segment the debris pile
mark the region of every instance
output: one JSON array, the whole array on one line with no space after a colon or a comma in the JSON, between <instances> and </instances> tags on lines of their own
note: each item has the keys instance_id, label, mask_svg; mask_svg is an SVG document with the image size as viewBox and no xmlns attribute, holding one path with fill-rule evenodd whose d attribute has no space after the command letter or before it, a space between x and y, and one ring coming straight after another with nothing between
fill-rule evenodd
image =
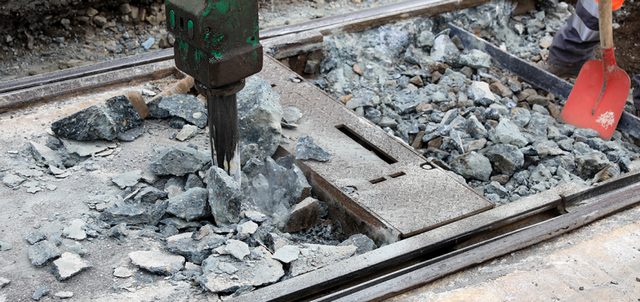
<instances>
[{"instance_id":1,"label":"debris pile","mask_svg":"<svg viewBox=\"0 0 640 302\"><path fill-rule=\"evenodd\" d=\"M563 182L596 183L636 169L640 158L640 147L617 131L611 141L601 140L595 131L576 128L558 121L563 102L554 96L535 89L492 63L489 55L481 51L465 49L460 40L450 36L448 30L438 31L431 19L418 19L385 26L359 33L350 33L333 36L325 40L325 58L321 65L321 75L314 83L332 94L358 115L368 119L389 133L400 138L428 157L464 177L468 184L491 201L504 203L546 190ZM491 16L500 15L493 4L470 10L481 16L472 23L499 22ZM468 11L449 15L463 20Z\"/></svg>"}]
</instances>

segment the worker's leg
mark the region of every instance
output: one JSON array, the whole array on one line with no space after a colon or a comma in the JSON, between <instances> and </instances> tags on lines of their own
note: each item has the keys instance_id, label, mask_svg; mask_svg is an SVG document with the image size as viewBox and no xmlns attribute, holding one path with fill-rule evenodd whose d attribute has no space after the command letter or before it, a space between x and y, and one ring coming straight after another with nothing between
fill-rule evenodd
<instances>
[{"instance_id":1,"label":"worker's leg","mask_svg":"<svg viewBox=\"0 0 640 302\"><path fill-rule=\"evenodd\" d=\"M567 23L556 33L550 50L548 64L559 69L564 69L568 73L577 74L584 63L593 57L593 53L599 41L598 4L593 0L579 0L576 7L576 12L570 18Z\"/></svg>"},{"instance_id":2,"label":"worker's leg","mask_svg":"<svg viewBox=\"0 0 640 302\"><path fill-rule=\"evenodd\" d=\"M633 78L633 81L635 85L634 89L633 98L636 109L636 116L637 114L640 118L640 74L636 74Z\"/></svg>"}]
</instances>

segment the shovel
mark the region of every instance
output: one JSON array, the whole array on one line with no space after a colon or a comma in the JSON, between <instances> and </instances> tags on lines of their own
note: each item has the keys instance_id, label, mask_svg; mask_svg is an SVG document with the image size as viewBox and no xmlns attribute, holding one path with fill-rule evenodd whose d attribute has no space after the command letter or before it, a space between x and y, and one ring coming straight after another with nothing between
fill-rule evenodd
<instances>
[{"instance_id":1,"label":"shovel","mask_svg":"<svg viewBox=\"0 0 640 302\"><path fill-rule=\"evenodd\" d=\"M563 121L581 128L590 128L596 130L602 139L610 139L614 133L623 111L629 94L631 82L627 73L616 65L612 24L612 7L611 0L600 0L599 7L599 27L603 60L590 60L583 66L561 114Z\"/></svg>"}]
</instances>

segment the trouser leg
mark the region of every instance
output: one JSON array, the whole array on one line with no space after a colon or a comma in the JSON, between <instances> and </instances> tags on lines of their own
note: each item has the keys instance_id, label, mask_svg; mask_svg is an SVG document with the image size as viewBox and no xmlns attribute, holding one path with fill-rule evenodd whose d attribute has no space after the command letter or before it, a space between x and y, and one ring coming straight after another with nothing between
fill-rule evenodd
<instances>
[{"instance_id":1,"label":"trouser leg","mask_svg":"<svg viewBox=\"0 0 640 302\"><path fill-rule=\"evenodd\" d=\"M633 98L636 109L636 111L640 117L640 74L636 74L633 78L634 85L634 89Z\"/></svg>"},{"instance_id":2,"label":"trouser leg","mask_svg":"<svg viewBox=\"0 0 640 302\"><path fill-rule=\"evenodd\" d=\"M599 43L598 4L593 0L579 0L576 6L576 12L572 15L568 21L555 35L549 54L549 63L552 64L566 66L580 66L593 57L594 50Z\"/></svg>"}]
</instances>

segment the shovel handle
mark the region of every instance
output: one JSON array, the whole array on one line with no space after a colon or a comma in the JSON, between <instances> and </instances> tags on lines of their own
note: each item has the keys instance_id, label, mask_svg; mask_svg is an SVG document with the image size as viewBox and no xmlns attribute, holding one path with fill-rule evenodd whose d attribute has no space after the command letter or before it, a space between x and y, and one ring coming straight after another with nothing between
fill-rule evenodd
<instances>
[{"instance_id":1,"label":"shovel handle","mask_svg":"<svg viewBox=\"0 0 640 302\"><path fill-rule=\"evenodd\" d=\"M599 26L601 45L602 49L612 49L614 46L613 34L612 21L612 0L599 0Z\"/></svg>"}]
</instances>

